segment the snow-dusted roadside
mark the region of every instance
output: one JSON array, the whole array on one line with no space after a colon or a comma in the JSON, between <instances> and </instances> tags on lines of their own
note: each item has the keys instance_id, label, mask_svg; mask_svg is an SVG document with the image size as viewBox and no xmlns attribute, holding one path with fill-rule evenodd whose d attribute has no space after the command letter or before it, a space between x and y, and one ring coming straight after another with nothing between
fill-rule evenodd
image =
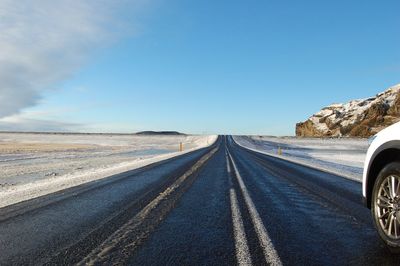
<instances>
[{"instance_id":1,"label":"snow-dusted roadside","mask_svg":"<svg viewBox=\"0 0 400 266\"><path fill-rule=\"evenodd\" d=\"M143 136L121 135L70 135L66 134L58 135L0 133L0 207L6 206L92 181L138 168L196 150L210 145L216 141L217 136ZM180 141L184 147L183 153L178 151Z\"/></svg>"},{"instance_id":2,"label":"snow-dusted roadside","mask_svg":"<svg viewBox=\"0 0 400 266\"><path fill-rule=\"evenodd\" d=\"M283 137L253 136L233 136L234 139L237 144L246 148L269 155L329 172L357 181L361 182L364 161L368 146L368 139L348 139L344 138L340 139L305 138ZM277 154L280 147L282 155Z\"/></svg>"}]
</instances>

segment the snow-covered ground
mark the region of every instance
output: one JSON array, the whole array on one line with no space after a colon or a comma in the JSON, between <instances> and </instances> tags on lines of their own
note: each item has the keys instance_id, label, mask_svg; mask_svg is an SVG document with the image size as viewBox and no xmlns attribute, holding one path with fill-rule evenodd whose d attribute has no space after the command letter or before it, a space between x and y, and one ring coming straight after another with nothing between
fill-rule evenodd
<instances>
[{"instance_id":1,"label":"snow-covered ground","mask_svg":"<svg viewBox=\"0 0 400 266\"><path fill-rule=\"evenodd\" d=\"M210 145L215 142L217 136L147 136L104 134L44 134L22 133L0 133L0 207L5 206L98 179L137 168ZM179 151L180 142L183 144L184 152Z\"/></svg>"},{"instance_id":2,"label":"snow-covered ground","mask_svg":"<svg viewBox=\"0 0 400 266\"><path fill-rule=\"evenodd\" d=\"M355 139L343 138L339 139L319 138L306 138L284 137L254 136L235 136L234 139L238 144L247 148L303 164L334 173L354 180L361 181L364 161L368 147L368 139ZM277 155L280 147L283 155Z\"/></svg>"}]
</instances>

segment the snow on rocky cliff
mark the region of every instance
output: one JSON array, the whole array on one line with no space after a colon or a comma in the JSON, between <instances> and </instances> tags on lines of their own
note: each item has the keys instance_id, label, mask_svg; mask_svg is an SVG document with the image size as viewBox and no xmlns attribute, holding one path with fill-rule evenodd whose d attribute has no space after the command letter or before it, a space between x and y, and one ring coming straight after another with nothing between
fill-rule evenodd
<instances>
[{"instance_id":1,"label":"snow on rocky cliff","mask_svg":"<svg viewBox=\"0 0 400 266\"><path fill-rule=\"evenodd\" d=\"M400 83L373 97L365 99L351 101L345 104L333 104L324 108L304 122L296 124L296 135L302 137L337 137L341 136L360 137L368 137L375 134L384 128L396 122L400 121Z\"/></svg>"}]
</instances>

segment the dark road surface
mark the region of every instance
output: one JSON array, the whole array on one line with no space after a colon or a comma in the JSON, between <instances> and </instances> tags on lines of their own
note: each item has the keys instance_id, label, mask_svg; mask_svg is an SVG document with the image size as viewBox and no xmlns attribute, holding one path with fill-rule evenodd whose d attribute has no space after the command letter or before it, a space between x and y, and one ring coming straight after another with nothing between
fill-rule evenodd
<instances>
[{"instance_id":1,"label":"dark road surface","mask_svg":"<svg viewBox=\"0 0 400 266\"><path fill-rule=\"evenodd\" d=\"M236 144L231 137L220 137L214 146L200 150L139 169L0 209L0 265L111 265L292 265L400 265L400 256L391 254L380 240L373 226L370 211L361 204L361 184L338 176L244 149Z\"/></svg>"}]
</instances>

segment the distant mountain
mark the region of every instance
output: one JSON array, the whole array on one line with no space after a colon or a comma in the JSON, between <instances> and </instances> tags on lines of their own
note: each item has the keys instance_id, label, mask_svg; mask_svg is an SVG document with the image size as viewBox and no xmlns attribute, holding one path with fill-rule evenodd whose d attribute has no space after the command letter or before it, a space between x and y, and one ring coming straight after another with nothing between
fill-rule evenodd
<instances>
[{"instance_id":1,"label":"distant mountain","mask_svg":"<svg viewBox=\"0 0 400 266\"><path fill-rule=\"evenodd\" d=\"M296 124L296 136L303 137L338 137L342 136L357 137L370 137L386 127L396 122L400 121L400 83L373 97L365 99L351 101L345 104L333 104L324 108L317 113L311 116L308 120Z\"/></svg>"},{"instance_id":2,"label":"distant mountain","mask_svg":"<svg viewBox=\"0 0 400 266\"><path fill-rule=\"evenodd\" d=\"M185 134L175 131L140 131L142 132L137 132L136 135L185 135Z\"/></svg>"}]
</instances>

